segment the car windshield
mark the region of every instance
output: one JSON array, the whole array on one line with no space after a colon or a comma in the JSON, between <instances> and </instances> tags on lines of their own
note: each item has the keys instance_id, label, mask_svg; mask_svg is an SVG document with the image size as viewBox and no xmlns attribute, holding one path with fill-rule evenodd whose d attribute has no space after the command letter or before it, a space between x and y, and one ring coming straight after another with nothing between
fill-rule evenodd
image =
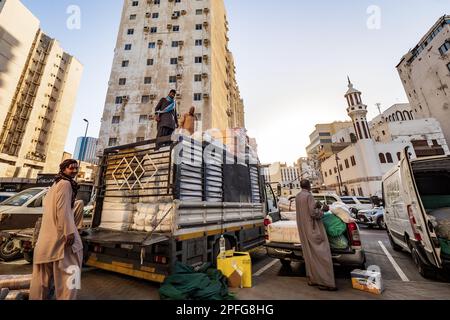
<instances>
[{"instance_id":1,"label":"car windshield","mask_svg":"<svg viewBox=\"0 0 450 320\"><path fill-rule=\"evenodd\" d=\"M372 203L371 199L367 198L357 198L361 204L372 204Z\"/></svg>"},{"instance_id":2,"label":"car windshield","mask_svg":"<svg viewBox=\"0 0 450 320\"><path fill-rule=\"evenodd\" d=\"M351 198L343 198L345 197L341 198L342 202L346 204L356 204L354 200Z\"/></svg>"},{"instance_id":3,"label":"car windshield","mask_svg":"<svg viewBox=\"0 0 450 320\"><path fill-rule=\"evenodd\" d=\"M12 206L21 206L23 205L29 200L36 195L42 191L41 189L30 189L22 192L8 199L1 204L1 205Z\"/></svg>"}]
</instances>

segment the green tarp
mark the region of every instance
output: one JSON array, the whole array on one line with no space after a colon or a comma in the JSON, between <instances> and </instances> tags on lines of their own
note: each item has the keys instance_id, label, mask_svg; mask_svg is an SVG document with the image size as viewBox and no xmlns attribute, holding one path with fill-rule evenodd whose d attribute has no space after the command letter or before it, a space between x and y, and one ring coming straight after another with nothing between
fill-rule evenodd
<instances>
[{"instance_id":1,"label":"green tarp","mask_svg":"<svg viewBox=\"0 0 450 320\"><path fill-rule=\"evenodd\" d=\"M211 268L211 264L206 264L197 270L189 266L187 266L177 262L175 268L173 275L166 278L159 291L162 300L233 300L234 296L229 293L226 279L221 272L216 269Z\"/></svg>"}]
</instances>

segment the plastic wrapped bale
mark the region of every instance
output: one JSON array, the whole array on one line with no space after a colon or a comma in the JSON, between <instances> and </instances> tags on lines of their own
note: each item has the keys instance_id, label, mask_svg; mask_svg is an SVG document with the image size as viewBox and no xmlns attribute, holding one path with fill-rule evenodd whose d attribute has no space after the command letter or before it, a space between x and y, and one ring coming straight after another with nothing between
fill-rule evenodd
<instances>
[{"instance_id":1,"label":"plastic wrapped bale","mask_svg":"<svg viewBox=\"0 0 450 320\"><path fill-rule=\"evenodd\" d=\"M439 238L440 243L441 247L441 251L443 255L448 256L450 259L450 240L446 240L446 239Z\"/></svg>"},{"instance_id":2,"label":"plastic wrapped bale","mask_svg":"<svg viewBox=\"0 0 450 320\"><path fill-rule=\"evenodd\" d=\"M450 240L450 208L446 207L448 208L441 208L430 212L429 215L438 237L446 240Z\"/></svg>"},{"instance_id":3,"label":"plastic wrapped bale","mask_svg":"<svg viewBox=\"0 0 450 320\"><path fill-rule=\"evenodd\" d=\"M130 203L122 203L104 202L102 213L102 217L101 221L100 228L111 230L124 231L129 231L133 222L134 214L134 204Z\"/></svg>"},{"instance_id":4,"label":"plastic wrapped bale","mask_svg":"<svg viewBox=\"0 0 450 320\"><path fill-rule=\"evenodd\" d=\"M349 207L343 203L341 203L337 202L330 206L330 212L337 216L345 223L351 223L355 221L352 217L350 211Z\"/></svg>"},{"instance_id":5,"label":"plastic wrapped bale","mask_svg":"<svg viewBox=\"0 0 450 320\"><path fill-rule=\"evenodd\" d=\"M330 213L326 213L322 219L323 222L328 236L331 237L337 237L345 233L347 229L347 228L346 224L338 217L335 215Z\"/></svg>"}]
</instances>

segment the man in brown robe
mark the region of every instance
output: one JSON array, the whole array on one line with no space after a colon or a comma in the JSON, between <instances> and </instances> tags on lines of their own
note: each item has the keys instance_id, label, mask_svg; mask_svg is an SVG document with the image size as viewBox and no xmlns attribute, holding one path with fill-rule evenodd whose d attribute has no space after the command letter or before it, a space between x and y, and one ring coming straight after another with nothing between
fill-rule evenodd
<instances>
[{"instance_id":1,"label":"man in brown robe","mask_svg":"<svg viewBox=\"0 0 450 320\"><path fill-rule=\"evenodd\" d=\"M333 291L337 290L336 288L331 251L325 228L321 219L325 213L321 210L322 204L316 203L311 192L311 186L309 181L303 180L301 184L302 191L297 195L296 200L297 221L299 232L309 285L312 286L317 286L322 290L326 290Z\"/></svg>"},{"instance_id":2,"label":"man in brown robe","mask_svg":"<svg viewBox=\"0 0 450 320\"><path fill-rule=\"evenodd\" d=\"M75 300L80 287L83 250L82 242L78 230L81 225L82 213L81 204L75 201L78 187L74 179L78 172L78 165L76 160L66 160L60 166L60 171L53 185L48 192L44 200L43 207L44 211L38 239L34 250L33 267L33 273L30 291L30 300L43 300L50 299L50 292L54 287L57 300Z\"/></svg>"},{"instance_id":3,"label":"man in brown robe","mask_svg":"<svg viewBox=\"0 0 450 320\"><path fill-rule=\"evenodd\" d=\"M195 130L195 122L197 121L197 117L195 115L195 107L191 107L189 111L189 113L184 114L184 115L180 123L182 129L184 129L188 131L190 135L193 135Z\"/></svg>"}]
</instances>

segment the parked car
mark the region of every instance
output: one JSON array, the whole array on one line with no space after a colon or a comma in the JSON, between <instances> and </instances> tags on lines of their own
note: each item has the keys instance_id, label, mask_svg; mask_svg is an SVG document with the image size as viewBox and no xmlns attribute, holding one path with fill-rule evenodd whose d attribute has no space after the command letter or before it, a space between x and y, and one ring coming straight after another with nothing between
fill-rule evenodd
<instances>
[{"instance_id":1,"label":"parked car","mask_svg":"<svg viewBox=\"0 0 450 320\"><path fill-rule=\"evenodd\" d=\"M386 225L384 219L384 208L382 207L378 207L368 210L360 210L357 215L357 222L361 224L366 225L370 227L377 227L381 229L386 229Z\"/></svg>"},{"instance_id":2,"label":"parked car","mask_svg":"<svg viewBox=\"0 0 450 320\"><path fill-rule=\"evenodd\" d=\"M283 219L284 216L282 212L278 219L270 219L265 221L267 228L277 228L280 232L285 234L283 242L275 241L271 237L271 233L267 231L268 239L265 246L268 256L280 260L284 267L296 261L303 262L303 256L302 247L298 235L298 231L295 216ZM332 253L333 263L338 266L357 268L365 269L366 257L362 245L358 226L355 222L347 223L347 232L344 234L348 241L348 247L344 249L331 249ZM313 193L315 201L319 201L324 204L331 205L335 203L342 203L340 198L336 195L331 193ZM295 198L294 200L294 208L295 206Z\"/></svg>"},{"instance_id":3,"label":"parked car","mask_svg":"<svg viewBox=\"0 0 450 320\"><path fill-rule=\"evenodd\" d=\"M4 201L15 195L17 193L4 192L0 192L0 204Z\"/></svg>"},{"instance_id":4,"label":"parked car","mask_svg":"<svg viewBox=\"0 0 450 320\"><path fill-rule=\"evenodd\" d=\"M448 224L450 220L450 156L443 156L415 159L410 159L408 148L406 148L400 163L383 176L383 194L385 202L385 219L389 238L392 248L396 251L404 250L410 252L420 274L426 278L435 276L438 271L450 270L450 255L448 243L450 243ZM438 218L443 220L443 225L434 225Z\"/></svg>"},{"instance_id":5,"label":"parked car","mask_svg":"<svg viewBox=\"0 0 450 320\"><path fill-rule=\"evenodd\" d=\"M43 214L42 202L44 197L48 190L48 188L40 187L25 190L11 197L0 204L0 231L13 230L20 230L34 228L37 221ZM17 250L16 246L12 241L0 236L0 259L7 261L15 259L22 254Z\"/></svg>"},{"instance_id":6,"label":"parked car","mask_svg":"<svg viewBox=\"0 0 450 320\"><path fill-rule=\"evenodd\" d=\"M369 210L374 208L373 202L372 202L371 198L366 197L352 196L344 196L340 198L343 203L350 207L352 213L354 218L357 218L357 215L360 210Z\"/></svg>"}]
</instances>

